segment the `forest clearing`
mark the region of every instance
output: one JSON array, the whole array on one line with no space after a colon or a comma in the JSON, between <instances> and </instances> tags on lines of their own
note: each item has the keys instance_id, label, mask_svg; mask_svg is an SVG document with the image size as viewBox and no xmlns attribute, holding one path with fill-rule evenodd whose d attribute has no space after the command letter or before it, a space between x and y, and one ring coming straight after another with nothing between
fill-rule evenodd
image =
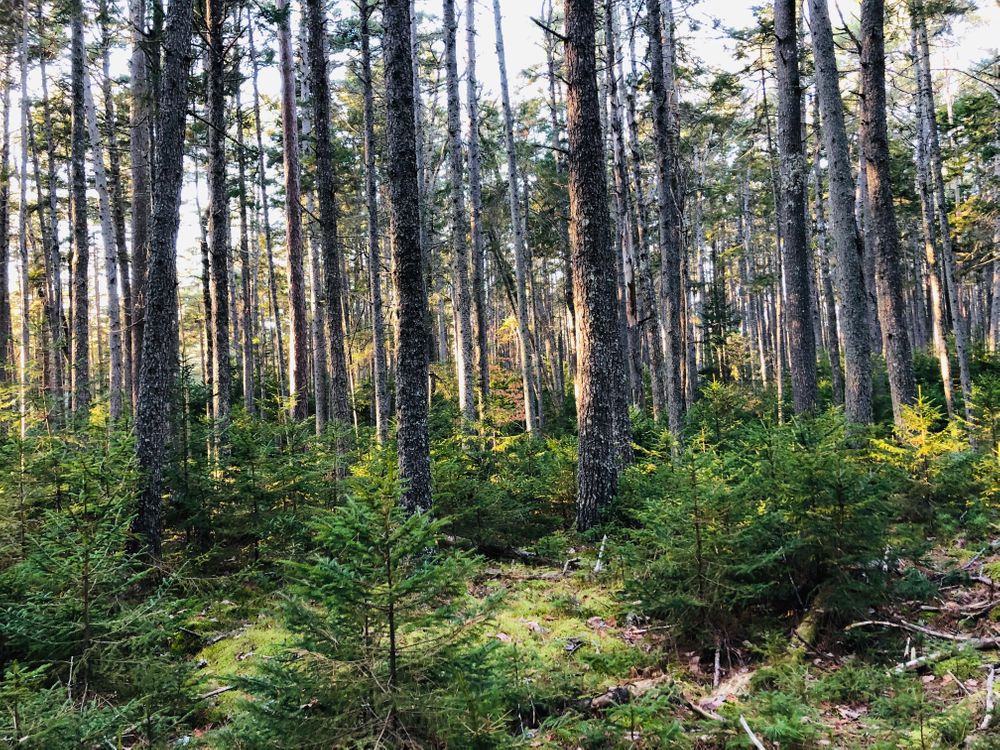
<instances>
[{"instance_id":1,"label":"forest clearing","mask_svg":"<svg viewBox=\"0 0 1000 750\"><path fill-rule=\"evenodd\" d=\"M355 0L0 0L0 746L27 749L481 748L758 750L1000 748L1000 2L986 0Z\"/></svg>"}]
</instances>

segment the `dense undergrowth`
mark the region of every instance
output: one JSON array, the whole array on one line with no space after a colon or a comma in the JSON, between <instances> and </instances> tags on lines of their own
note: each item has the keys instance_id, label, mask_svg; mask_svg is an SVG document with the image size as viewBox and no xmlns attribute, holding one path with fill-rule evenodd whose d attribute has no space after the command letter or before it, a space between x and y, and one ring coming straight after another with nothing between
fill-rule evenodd
<instances>
[{"instance_id":1,"label":"dense undergrowth","mask_svg":"<svg viewBox=\"0 0 1000 750\"><path fill-rule=\"evenodd\" d=\"M635 462L623 471L620 494L596 531L582 537L572 532L575 460L570 401L548 415L548 437L535 440L517 432L513 398L501 386L489 420L470 435L455 430L457 412L443 376L431 411L434 513L407 517L398 507L393 451L374 448L367 428L318 436L277 416L236 414L222 453L212 456L202 388L186 383L169 472L172 493L166 498L167 556L152 572L128 553L136 475L129 425L109 429L99 406L88 424L55 430L40 420L21 438L16 422L3 427L0 487L0 742L18 747L585 747L750 747L747 725L767 747L996 747L1000 737L983 725L987 672L1000 600L993 603L1000 499L1000 366L981 358L976 371L976 425L946 419L931 379L901 428L848 429L835 407L811 419L778 420L774 394L710 382L689 415L683 448L646 417L634 415ZM911 669L896 663L932 656Z\"/></svg>"}]
</instances>

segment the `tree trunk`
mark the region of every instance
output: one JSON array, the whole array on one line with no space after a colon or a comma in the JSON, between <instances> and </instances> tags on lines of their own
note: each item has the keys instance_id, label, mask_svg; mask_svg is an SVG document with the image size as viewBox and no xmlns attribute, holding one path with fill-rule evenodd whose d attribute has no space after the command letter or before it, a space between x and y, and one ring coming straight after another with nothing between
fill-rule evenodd
<instances>
[{"instance_id":1,"label":"tree trunk","mask_svg":"<svg viewBox=\"0 0 1000 750\"><path fill-rule=\"evenodd\" d=\"M131 335L132 307L132 293L130 277L130 266L125 225L125 216L116 115L114 104L110 71L110 54L111 40L108 25L108 10L106 0L102 0L100 16L102 35L102 61L103 73L102 88L104 103L105 125L109 162L108 176L117 264L117 280L121 290L120 303L122 362L122 379L126 403L131 407L134 403L134 382L132 376L132 363L133 359Z\"/></svg>"},{"instance_id":2,"label":"tree trunk","mask_svg":"<svg viewBox=\"0 0 1000 750\"><path fill-rule=\"evenodd\" d=\"M286 232L290 319L289 364L289 390L291 418L300 422L307 417L309 401L308 342L301 219L298 132L298 124L290 22L290 7L287 0L281 0L278 6L280 20L278 29L279 67L281 82L281 119L282 123Z\"/></svg>"},{"instance_id":3,"label":"tree trunk","mask_svg":"<svg viewBox=\"0 0 1000 750\"><path fill-rule=\"evenodd\" d=\"M472 248L472 292L476 321L476 342L480 397L480 415L486 415L490 385L489 358L487 342L488 326L485 285L485 261L482 228L482 204L481 163L479 127L479 104L476 72L475 17L475 0L467 0L466 17L467 53L468 58L466 74L469 129L468 162L471 217L470 232Z\"/></svg>"},{"instance_id":4,"label":"tree trunk","mask_svg":"<svg viewBox=\"0 0 1000 750\"><path fill-rule=\"evenodd\" d=\"M840 300L839 318L844 338L845 380L845 413L848 420L860 424L872 422L871 352L867 302L863 270L862 247L855 217L855 195L842 102L829 13L826 0L810 0L810 24L816 72L816 87L821 115L823 140L828 162L831 228L835 265L835 277Z\"/></svg>"},{"instance_id":5,"label":"tree trunk","mask_svg":"<svg viewBox=\"0 0 1000 750\"><path fill-rule=\"evenodd\" d=\"M845 406L846 415L844 371L841 365L840 340L838 332L838 314L835 295L828 262L829 252L828 235L824 208L822 171L819 166L819 147L817 143L814 165L816 232L816 245L819 258L819 286L822 292L821 298L827 343L827 350L830 362L833 396L834 403ZM847 417L851 422L858 422L853 414Z\"/></svg>"},{"instance_id":6,"label":"tree trunk","mask_svg":"<svg viewBox=\"0 0 1000 750\"><path fill-rule=\"evenodd\" d=\"M426 165L426 146L423 121L424 117L420 77L418 16L416 10L416 0L409 0L410 26L409 47L412 75L414 129L416 144L416 165L417 171L420 244L423 256L422 265L422 276L426 295L433 285L431 263L430 218L427 204L428 184ZM428 356L430 362L434 360L436 353L430 307L428 306L426 323Z\"/></svg>"},{"instance_id":7,"label":"tree trunk","mask_svg":"<svg viewBox=\"0 0 1000 750\"><path fill-rule=\"evenodd\" d=\"M254 303L251 286L251 279L255 272L256 266L251 264L247 205L246 150L244 131L244 119L239 85L235 90L237 133L238 190L240 233L239 247L242 308L241 312L242 324L242 387L244 407L251 416L256 413L254 382L254 326L253 311ZM241 14L237 12L237 26L241 26Z\"/></svg>"},{"instance_id":8,"label":"tree trunk","mask_svg":"<svg viewBox=\"0 0 1000 750\"><path fill-rule=\"evenodd\" d=\"M560 203L559 229L560 253L563 269L563 299L567 315L567 337L571 342L568 360L568 375L575 380L576 367L575 360L576 323L575 304L573 298L572 271L569 244L568 221L568 205L565 200ZM563 130L560 123L555 54L556 39L550 35L545 35L545 41L548 87L548 104L550 128L550 139L555 155L555 170L557 182L562 185L565 178L565 168L560 134ZM547 22L551 27L554 22L553 0L548 0L548 9Z\"/></svg>"},{"instance_id":9,"label":"tree trunk","mask_svg":"<svg viewBox=\"0 0 1000 750\"><path fill-rule=\"evenodd\" d=\"M118 288L118 255L112 219L107 177L104 162L104 148L98 125L89 77L85 75L83 82L87 124L96 188L98 195L102 238L105 251L105 281L108 295L109 345L109 414L112 421L117 421L122 416L124 387L121 321Z\"/></svg>"},{"instance_id":10,"label":"tree trunk","mask_svg":"<svg viewBox=\"0 0 1000 750\"><path fill-rule=\"evenodd\" d=\"M283 329L276 283L272 235L269 216L269 203L262 137L262 125L258 85L259 65L254 44L253 24L252 19L248 18L248 44L252 67L252 75L255 133L258 158L257 169L259 186L261 197L261 210L263 222L265 251L268 275L268 289L275 339L278 351L277 362L279 393L283 398L286 394L286 372L284 356Z\"/></svg>"},{"instance_id":11,"label":"tree trunk","mask_svg":"<svg viewBox=\"0 0 1000 750\"><path fill-rule=\"evenodd\" d=\"M305 190L305 228L303 240L308 246L303 249L309 265L309 295L310 317L309 326L315 433L320 436L325 430L330 413L328 403L328 352L325 326L330 317L325 308L321 287L324 283L320 260L322 227L320 222L315 220L317 210L312 191L308 186ZM301 116L300 159L306 163L314 162L310 155L315 156L315 143L311 107L306 107ZM313 100L311 74L309 70L299 69L299 95L302 101L312 104ZM309 59L308 22L299 26L300 63L305 63Z\"/></svg>"},{"instance_id":12,"label":"tree trunk","mask_svg":"<svg viewBox=\"0 0 1000 750\"><path fill-rule=\"evenodd\" d=\"M879 315L889 379L894 418L899 425L903 419L903 408L915 402L916 392L910 343L906 328L901 271L901 255L890 181L890 165L886 118L884 26L884 0L861 0L861 66L862 88L861 136L868 201L870 212L866 217L871 226L872 247L867 249L874 253Z\"/></svg>"},{"instance_id":13,"label":"tree trunk","mask_svg":"<svg viewBox=\"0 0 1000 750\"><path fill-rule=\"evenodd\" d=\"M783 264L785 275L785 318L789 340L789 356L795 412L801 414L815 411L818 401L815 336L810 298L809 266L804 204L805 164L801 120L801 94L799 78L796 14L796 0L774 0L778 97L778 118L779 188Z\"/></svg>"},{"instance_id":14,"label":"tree trunk","mask_svg":"<svg viewBox=\"0 0 1000 750\"><path fill-rule=\"evenodd\" d=\"M327 342L330 354L330 377L331 417L345 425L351 424L351 415L342 310L342 297L341 254L338 237L336 193L335 188L336 172L330 128L330 97L327 64L327 35L322 0L307 0L306 7L309 40L308 49L310 80L312 88L313 124L315 137L316 175L324 272L324 287L327 318Z\"/></svg>"},{"instance_id":15,"label":"tree trunk","mask_svg":"<svg viewBox=\"0 0 1000 750\"><path fill-rule=\"evenodd\" d=\"M3 121L2 128L2 144L0 144L0 385L13 381L13 348L8 266L9 254L10 161L11 68L7 67L3 75L2 88ZM22 140L26 141L22 134Z\"/></svg>"},{"instance_id":16,"label":"tree trunk","mask_svg":"<svg viewBox=\"0 0 1000 750\"><path fill-rule=\"evenodd\" d=\"M469 287L467 234L468 230L464 194L464 177L461 126L461 109L457 57L457 20L455 14L455 0L444 0L443 17L446 55L448 155L451 213L452 281L453 294L452 303L456 334L455 347L460 412L467 422L473 422L476 417L472 322L471 317L471 295Z\"/></svg>"},{"instance_id":17,"label":"tree trunk","mask_svg":"<svg viewBox=\"0 0 1000 750\"><path fill-rule=\"evenodd\" d=\"M666 396L664 380L665 370L662 333L658 311L649 255L649 241L646 230L647 222L642 176L642 160L638 137L635 101L634 80L626 90L626 100L629 160L631 164L631 177L634 197L631 208L636 229L636 271L638 290L638 314L649 354L653 417L658 420L664 412ZM631 77L636 76L634 59L631 66Z\"/></svg>"},{"instance_id":18,"label":"tree trunk","mask_svg":"<svg viewBox=\"0 0 1000 750\"><path fill-rule=\"evenodd\" d=\"M71 222L73 237L71 304L72 337L71 344L72 379L71 388L73 413L79 417L87 415L90 403L89 308L89 244L87 220L86 171L85 167L86 149L86 130L84 93L85 59L82 0L76 0L71 7L71 75L72 79L71 116Z\"/></svg>"},{"instance_id":19,"label":"tree trunk","mask_svg":"<svg viewBox=\"0 0 1000 750\"><path fill-rule=\"evenodd\" d=\"M871 344L860 235L855 217L854 188L840 89L830 16L825 0L809 0L809 16L816 73L816 91L822 116L822 129L830 182L830 216L837 286L840 297L840 322L844 337L844 411L848 420L861 424L872 422Z\"/></svg>"},{"instance_id":20,"label":"tree trunk","mask_svg":"<svg viewBox=\"0 0 1000 750\"><path fill-rule=\"evenodd\" d=\"M661 294L663 302L665 345L664 349L665 369L664 385L666 396L667 419L669 430L676 438L680 438L684 408L684 386L681 360L683 332L681 314L680 251L679 207L670 120L670 103L663 73L665 64L661 32L660 0L647 0L647 15L653 114L653 125L658 181L657 207L661 262Z\"/></svg>"},{"instance_id":21,"label":"tree trunk","mask_svg":"<svg viewBox=\"0 0 1000 750\"><path fill-rule=\"evenodd\" d=\"M505 146L507 154L509 207L514 245L515 267L516 309L519 357L524 398L526 429L533 437L540 432L540 419L534 384L535 375L531 359L531 344L528 326L528 315L526 281L527 275L524 225L521 214L518 170L513 131L513 115L510 102L499 0L493 0L496 35L496 46L500 75L501 98L503 109Z\"/></svg>"},{"instance_id":22,"label":"tree trunk","mask_svg":"<svg viewBox=\"0 0 1000 750\"><path fill-rule=\"evenodd\" d=\"M30 102L28 90L28 50L29 18L27 0L24 0L22 11L22 31L19 53L20 81L20 128L22 136L20 140L18 242L20 269L21 314L19 368L19 397L20 433L22 438L26 437L27 425L28 352L30 345L30 330L26 302L29 298L29 274L27 240L28 234L27 181L28 139L24 136L28 131L29 124Z\"/></svg>"},{"instance_id":23,"label":"tree trunk","mask_svg":"<svg viewBox=\"0 0 1000 750\"><path fill-rule=\"evenodd\" d=\"M364 89L364 128L365 186L367 229L369 287L372 309L373 363L373 381L374 403L377 442L381 445L387 443L390 417L387 384L387 372L383 305L381 287L381 256L379 238L378 201L376 176L373 85L370 48L370 20L375 7L367 0L363 0L360 9L361 19L362 84Z\"/></svg>"},{"instance_id":24,"label":"tree trunk","mask_svg":"<svg viewBox=\"0 0 1000 750\"><path fill-rule=\"evenodd\" d=\"M136 448L139 467L143 473L142 490L133 529L143 538L147 554L154 563L161 558L161 537L160 524L164 469L166 465L172 401L172 382L175 372L177 310L176 269L176 248L183 169L183 155L193 11L193 0L172 0L164 40L166 59L160 83L160 107L157 131L159 141L157 166L158 174L149 244L145 331L143 337L136 430Z\"/></svg>"},{"instance_id":25,"label":"tree trunk","mask_svg":"<svg viewBox=\"0 0 1000 750\"><path fill-rule=\"evenodd\" d=\"M955 280L953 244L942 170L942 162L936 121L925 14L923 0L911 0L911 22L914 26L917 44L917 65L918 95L922 103L918 110L922 115L926 149L925 155L930 171L937 212L943 274L953 326L965 417L968 422L972 420L972 384L966 326L959 303L957 285Z\"/></svg>"},{"instance_id":26,"label":"tree trunk","mask_svg":"<svg viewBox=\"0 0 1000 750\"><path fill-rule=\"evenodd\" d=\"M933 350L938 359L947 413L950 419L954 414L953 378L946 337L947 316L941 281L940 253L935 234L933 197L930 185L930 170L928 148L928 122L924 112L926 100L919 91L922 76L919 70L922 64L918 56L916 28L911 28L911 42L914 63L918 70L917 131L914 155L917 193L920 202L921 222L921 234L924 250L926 278L930 301Z\"/></svg>"},{"instance_id":27,"label":"tree trunk","mask_svg":"<svg viewBox=\"0 0 1000 750\"><path fill-rule=\"evenodd\" d=\"M133 410L137 410L138 385L143 341L147 258L150 239L149 230L152 203L151 182L151 154L150 129L152 116L152 88L149 82L145 45L146 15L146 0L131 0L129 5L132 49L130 64L131 107L130 114L131 225L133 298L131 316L132 379L135 386L133 398Z\"/></svg>"},{"instance_id":28,"label":"tree trunk","mask_svg":"<svg viewBox=\"0 0 1000 750\"><path fill-rule=\"evenodd\" d=\"M615 261L615 307L621 356L613 361L615 383L612 390L614 405L615 431L618 455L623 462L630 463L632 458L631 423L629 411L630 400L638 407L642 384L641 372L635 365L633 330L629 324L627 310L628 303L625 279L625 256L631 260L634 255L633 234L628 206L630 202L624 143L622 110L615 61L618 57L617 42L617 18L612 0L605 0L605 30L607 97L604 101L611 104L610 127L612 137L616 238L612 243Z\"/></svg>"},{"instance_id":29,"label":"tree trunk","mask_svg":"<svg viewBox=\"0 0 1000 750\"><path fill-rule=\"evenodd\" d=\"M599 510L613 500L617 490L619 461L616 441L614 411L607 406L615 384L615 366L622 361L622 347L616 312L615 281L617 277L611 239L605 164L596 73L595 36L596 17L594 0L565 0L565 56L567 76L568 132L568 179L570 206L570 236L578 330L579 358L578 370L579 394L577 409L579 440L577 527L584 531L596 523Z\"/></svg>"},{"instance_id":30,"label":"tree trunk","mask_svg":"<svg viewBox=\"0 0 1000 750\"><path fill-rule=\"evenodd\" d=\"M231 387L229 321L229 268L230 264L228 235L229 219L227 183L225 104L225 57L226 49L223 33L226 14L225 0L206 0L204 11L207 34L208 184L209 201L208 212L208 237L210 268L212 359L212 398L216 448L220 447L229 424L231 407L230 401Z\"/></svg>"},{"instance_id":31,"label":"tree trunk","mask_svg":"<svg viewBox=\"0 0 1000 750\"><path fill-rule=\"evenodd\" d=\"M389 199L389 234L393 257L393 279L397 303L396 326L396 396L398 420L397 444L400 479L404 482L402 505L410 511L428 509L431 503L431 487L428 426L428 316L423 257L420 241L420 215L417 176L417 142L415 132L413 70L410 52L410 0L385 0L383 13L387 119L386 126Z\"/></svg>"}]
</instances>

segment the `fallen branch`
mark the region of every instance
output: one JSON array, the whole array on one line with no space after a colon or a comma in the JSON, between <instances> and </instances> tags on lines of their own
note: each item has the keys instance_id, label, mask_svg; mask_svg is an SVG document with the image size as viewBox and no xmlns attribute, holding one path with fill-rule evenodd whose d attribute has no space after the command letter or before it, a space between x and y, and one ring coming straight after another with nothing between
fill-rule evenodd
<instances>
[{"instance_id":1,"label":"fallen branch","mask_svg":"<svg viewBox=\"0 0 1000 750\"><path fill-rule=\"evenodd\" d=\"M740 714L739 723L749 738L751 742L757 750L768 750L762 742L754 733L749 726L744 716Z\"/></svg>"},{"instance_id":2,"label":"fallen branch","mask_svg":"<svg viewBox=\"0 0 1000 750\"><path fill-rule=\"evenodd\" d=\"M689 697L685 695L684 698L685 703L690 710L703 719L722 723L725 722L725 718L719 714L704 707Z\"/></svg>"},{"instance_id":3,"label":"fallen branch","mask_svg":"<svg viewBox=\"0 0 1000 750\"><path fill-rule=\"evenodd\" d=\"M501 570L494 568L486 568L478 578L486 578L503 579L513 581L529 581L540 580L545 581L558 580L565 577L567 573L551 571L553 572L537 573L517 574L507 573Z\"/></svg>"},{"instance_id":4,"label":"fallen branch","mask_svg":"<svg viewBox=\"0 0 1000 750\"><path fill-rule=\"evenodd\" d=\"M1000 606L1000 599L987 599L971 603L962 607L949 608L947 605L943 606L931 605L921 605L919 610L927 612L939 612L956 615L963 619L979 617L989 612L996 607Z\"/></svg>"},{"instance_id":5,"label":"fallen branch","mask_svg":"<svg viewBox=\"0 0 1000 750\"><path fill-rule=\"evenodd\" d=\"M849 630L862 627L878 626L899 629L953 642L977 650L988 650L1000 647L1000 637L979 638L970 636L950 634L903 621L898 622L878 620L870 620L854 623L844 629ZM950 656L948 651L939 651L903 662L894 667L894 671L898 673L913 669L918 669L941 660Z\"/></svg>"},{"instance_id":6,"label":"fallen branch","mask_svg":"<svg viewBox=\"0 0 1000 750\"><path fill-rule=\"evenodd\" d=\"M959 568L962 570L969 570L981 556L987 552L1000 548L1000 539L999 539L992 542L977 553L968 561Z\"/></svg>"},{"instance_id":7,"label":"fallen branch","mask_svg":"<svg viewBox=\"0 0 1000 750\"><path fill-rule=\"evenodd\" d=\"M979 727L981 731L987 730L991 722L994 705L994 694L995 666L991 664L987 683L987 694L985 704L985 714Z\"/></svg>"},{"instance_id":8,"label":"fallen branch","mask_svg":"<svg viewBox=\"0 0 1000 750\"><path fill-rule=\"evenodd\" d=\"M199 701L203 700L207 700L218 695L228 692L235 689L235 686L228 685L230 686L223 686L212 690L198 697Z\"/></svg>"},{"instance_id":9,"label":"fallen branch","mask_svg":"<svg viewBox=\"0 0 1000 750\"><path fill-rule=\"evenodd\" d=\"M881 620L868 620L850 624L844 629L848 631L854 629L864 627L878 626L899 629L911 632L922 634L930 637L958 642L963 642L975 640L972 636L968 636L951 634L935 630L901 620L897 622Z\"/></svg>"},{"instance_id":10,"label":"fallen branch","mask_svg":"<svg viewBox=\"0 0 1000 750\"><path fill-rule=\"evenodd\" d=\"M966 696L971 696L972 693L966 685L949 669L947 673L958 686Z\"/></svg>"},{"instance_id":11,"label":"fallen branch","mask_svg":"<svg viewBox=\"0 0 1000 750\"><path fill-rule=\"evenodd\" d=\"M898 673L914 669L919 669L930 664L940 661L953 655L951 651L939 651L898 664L893 670ZM966 640L958 641L962 646L971 648L975 650L988 650L1000 648L1000 638L970 638Z\"/></svg>"}]
</instances>

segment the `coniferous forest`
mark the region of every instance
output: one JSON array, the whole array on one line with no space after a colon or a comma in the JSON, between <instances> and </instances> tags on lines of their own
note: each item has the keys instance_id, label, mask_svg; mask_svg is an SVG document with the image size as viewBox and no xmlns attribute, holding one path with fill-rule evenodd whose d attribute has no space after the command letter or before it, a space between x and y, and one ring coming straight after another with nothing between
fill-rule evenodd
<instances>
[{"instance_id":1,"label":"coniferous forest","mask_svg":"<svg viewBox=\"0 0 1000 750\"><path fill-rule=\"evenodd\" d=\"M269 0L0 0L0 746L27 750L161 748L911 749L1000 748L1000 4L989 0Z\"/></svg>"}]
</instances>

